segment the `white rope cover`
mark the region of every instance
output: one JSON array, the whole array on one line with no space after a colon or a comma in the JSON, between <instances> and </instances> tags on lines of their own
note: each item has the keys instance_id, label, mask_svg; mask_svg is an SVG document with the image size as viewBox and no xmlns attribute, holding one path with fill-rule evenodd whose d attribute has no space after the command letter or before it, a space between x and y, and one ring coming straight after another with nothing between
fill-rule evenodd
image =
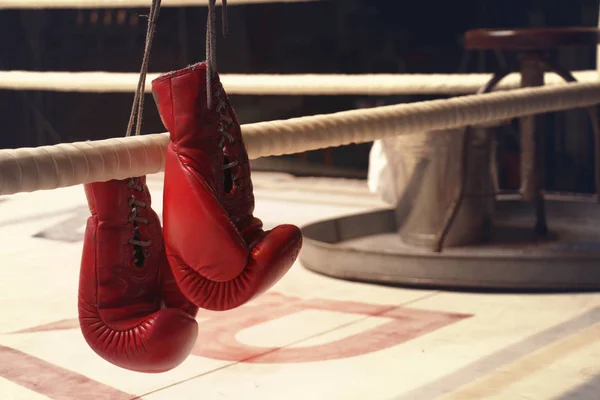
<instances>
[{"instance_id":1,"label":"white rope cover","mask_svg":"<svg viewBox=\"0 0 600 400\"><path fill-rule=\"evenodd\" d=\"M339 74L261 75L223 74L221 79L229 94L244 95L391 95L424 94L445 94L450 95L474 93L491 78L491 74L382 74L348 75ZM65 92L135 92L140 73L80 72L44 72L22 71L0 71L0 89L21 90L45 90ZM498 89L514 89L520 86L520 75L516 73L510 75L499 85ZM598 80L598 72L594 70L573 72L574 76L581 82L593 82ZM548 85L564 84L563 80L553 73L547 73L545 78ZM147 78L146 91L151 91L150 81L160 74L149 74Z\"/></svg>"},{"instance_id":2,"label":"white rope cover","mask_svg":"<svg viewBox=\"0 0 600 400\"><path fill-rule=\"evenodd\" d=\"M89 9L112 8L148 8L150 5L150 0L0 0L0 9ZM160 7L179 7L202 6L207 6L209 0L163 0ZM275 3L292 3L322 1L324 0L228 0L228 5L256 4Z\"/></svg>"},{"instance_id":3,"label":"white rope cover","mask_svg":"<svg viewBox=\"0 0 600 400\"><path fill-rule=\"evenodd\" d=\"M327 115L322 115L244 125L243 130L249 156L254 159L263 156L289 154L346 144L367 142L386 137L434 130L449 129L547 112L588 106L600 103L600 82L592 83L574 83L561 86L518 89L511 91L479 95L472 95L444 100L439 100L341 112ZM90 182L110 180L155 173L163 169L165 148L169 140L167 133L40 147L0 151L0 195L64 187Z\"/></svg>"}]
</instances>

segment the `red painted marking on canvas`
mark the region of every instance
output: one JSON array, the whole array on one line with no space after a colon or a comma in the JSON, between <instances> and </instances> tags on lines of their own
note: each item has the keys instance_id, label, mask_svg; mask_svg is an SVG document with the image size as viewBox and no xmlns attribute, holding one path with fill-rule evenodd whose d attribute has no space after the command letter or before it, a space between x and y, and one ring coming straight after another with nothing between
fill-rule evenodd
<instances>
[{"instance_id":1,"label":"red painted marking on canvas","mask_svg":"<svg viewBox=\"0 0 600 400\"><path fill-rule=\"evenodd\" d=\"M471 316L471 315L411 309L394 306L316 299L306 300L280 295L269 298L265 295L261 305L245 306L225 313L217 314L201 323L197 342L193 352L194 355L229 361L241 361L255 363L292 363L322 361L352 357L386 349L410 340ZM319 345L296 348L262 347L243 344L237 340L236 335L242 330L299 312L311 309L386 318L390 321L368 330L342 339Z\"/></svg>"},{"instance_id":2,"label":"red painted marking on canvas","mask_svg":"<svg viewBox=\"0 0 600 400\"><path fill-rule=\"evenodd\" d=\"M216 312L200 310L198 317L200 324L198 339L192 354L199 356L226 361L241 361L259 363L287 363L320 361L345 358L362 355L392 347L466 318L470 315L411 309L387 305L379 305L355 302L315 299L306 300L272 292L240 308L224 312ZM390 320L371 329L342 339L319 345L295 348L265 347L247 345L239 342L236 337L240 331L280 318L307 310L319 310L385 318ZM79 328L77 319L59 321L21 330L17 333L28 333Z\"/></svg>"},{"instance_id":3,"label":"red painted marking on canvas","mask_svg":"<svg viewBox=\"0 0 600 400\"><path fill-rule=\"evenodd\" d=\"M57 321L51 323L40 325L29 328L27 328L13 332L14 334L31 333L51 331L67 330L71 329L75 329L79 328L79 324L78 319L65 319Z\"/></svg>"},{"instance_id":4,"label":"red painted marking on canvas","mask_svg":"<svg viewBox=\"0 0 600 400\"><path fill-rule=\"evenodd\" d=\"M0 376L19 385L55 400L82 400L105 399L118 400L135 398L135 396L106 385L80 374L63 368L20 351L0 345Z\"/></svg>"}]
</instances>

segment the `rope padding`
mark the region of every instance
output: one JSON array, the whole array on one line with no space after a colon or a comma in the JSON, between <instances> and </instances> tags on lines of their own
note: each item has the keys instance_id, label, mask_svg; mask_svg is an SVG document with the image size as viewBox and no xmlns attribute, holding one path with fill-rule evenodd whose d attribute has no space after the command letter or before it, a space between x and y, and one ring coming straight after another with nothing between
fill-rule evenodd
<instances>
[{"instance_id":1,"label":"rope padding","mask_svg":"<svg viewBox=\"0 0 600 400\"><path fill-rule=\"evenodd\" d=\"M289 154L354 143L362 143L393 136L446 129L450 129L554 111L590 106L600 103L600 82L590 83L572 83L561 86L529 88L486 94L341 112L333 114L304 117L286 120L249 124L242 127L249 157L254 159L265 156ZM91 182L126 178L159 172L164 167L164 153L170 137L166 134L154 134L142 136L39 147L0 151L0 195L51 189Z\"/></svg>"},{"instance_id":2,"label":"rope padding","mask_svg":"<svg viewBox=\"0 0 600 400\"><path fill-rule=\"evenodd\" d=\"M366 74L352 75L338 74L260 75L226 74L221 75L221 80L228 94L237 95L389 95L434 94L450 95L474 93L491 78L491 74L481 73L477 74ZM22 71L0 71L0 89L19 90L35 90L69 92L112 92L133 93L136 89L139 73L83 72L44 72ZM497 89L514 89L520 87L520 74L514 73L506 77ZM579 82L598 82L598 73L594 70L573 72ZM546 85L557 85L566 83L554 73L546 73ZM146 93L151 90L150 81L161 74L147 74Z\"/></svg>"},{"instance_id":3,"label":"rope padding","mask_svg":"<svg viewBox=\"0 0 600 400\"><path fill-rule=\"evenodd\" d=\"M147 8L150 2L147 0L52 0L0 0L0 9L89 9L112 8ZM177 7L208 6L208 0L163 0L161 7ZM255 4L278 3L292 3L322 1L324 0L228 0L229 5Z\"/></svg>"}]
</instances>

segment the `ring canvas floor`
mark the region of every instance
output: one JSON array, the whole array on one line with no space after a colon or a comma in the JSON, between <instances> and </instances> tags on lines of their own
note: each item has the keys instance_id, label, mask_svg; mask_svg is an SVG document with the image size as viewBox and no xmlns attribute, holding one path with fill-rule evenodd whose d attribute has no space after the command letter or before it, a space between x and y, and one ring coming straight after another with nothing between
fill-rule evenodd
<instances>
[{"instance_id":1,"label":"ring canvas floor","mask_svg":"<svg viewBox=\"0 0 600 400\"><path fill-rule=\"evenodd\" d=\"M600 399L600 294L486 294L404 289L336 280L312 273L297 262L287 276L262 297L239 309L221 313L203 312L199 313L200 333L193 354L179 367L167 373L153 375L136 373L115 367L96 356L84 341L77 323L77 286L83 231L88 212L82 186L20 194L0 198L0 400L107 400L136 399L153 400L232 399L389 400L536 399ZM386 206L368 192L365 182L339 179L295 178L282 174L254 173L256 212L268 228L282 222L300 224ZM162 209L162 174L147 177L155 210Z\"/></svg>"}]
</instances>

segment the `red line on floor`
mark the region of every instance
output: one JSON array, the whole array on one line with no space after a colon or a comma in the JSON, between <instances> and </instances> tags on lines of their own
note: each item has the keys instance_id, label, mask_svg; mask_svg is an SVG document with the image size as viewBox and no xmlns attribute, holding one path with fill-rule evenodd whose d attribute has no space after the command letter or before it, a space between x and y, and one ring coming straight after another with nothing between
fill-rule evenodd
<instances>
[{"instance_id":1,"label":"red line on floor","mask_svg":"<svg viewBox=\"0 0 600 400\"><path fill-rule=\"evenodd\" d=\"M199 324L198 340L192 354L208 358L231 361L241 361L253 363L292 363L322 361L359 356L392 347L426 334L471 316L471 315L412 309L395 306L320 299L300 300L298 298L277 294L276 301L265 301L259 306L244 306L226 313L216 314ZM237 340L237 336L242 330L302 311L310 309L361 315L368 317L380 317L390 320L380 325L341 339L313 346L301 347L262 347L243 344ZM262 300L268 300L268 293Z\"/></svg>"},{"instance_id":2,"label":"red line on floor","mask_svg":"<svg viewBox=\"0 0 600 400\"><path fill-rule=\"evenodd\" d=\"M122 400L135 398L136 396L106 385L85 376L58 366L15 349L0 346L0 376L19 385L55 400L86 400L101 399Z\"/></svg>"}]
</instances>

